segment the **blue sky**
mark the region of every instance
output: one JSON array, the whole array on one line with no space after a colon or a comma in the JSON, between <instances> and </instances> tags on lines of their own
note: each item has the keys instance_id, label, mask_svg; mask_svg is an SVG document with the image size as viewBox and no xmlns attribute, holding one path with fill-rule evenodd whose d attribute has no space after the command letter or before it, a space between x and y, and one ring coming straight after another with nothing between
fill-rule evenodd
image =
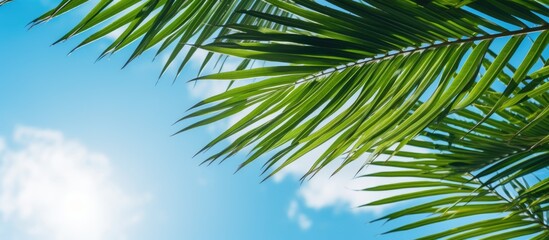
<instances>
[{"instance_id":1,"label":"blue sky","mask_svg":"<svg viewBox=\"0 0 549 240\"><path fill-rule=\"evenodd\" d=\"M172 85L171 74L155 85L163 60L152 62L150 54L142 57L124 69L120 69L130 52L126 51L95 63L96 58L109 41L104 39L66 56L82 37L54 46L49 46L73 25L84 10L78 10L27 31L25 24L53 6L51 2L43 0L40 5L18 0L0 8L0 152L0 185L0 239L301 239L409 239L414 232L384 236L378 235L399 223L367 223L387 209L359 209L353 208L378 196L353 191L376 181L352 180L352 170L330 179L324 175L301 185L297 179L306 166L297 164L275 178L260 184L259 163L233 174L243 156L238 156L220 165L198 166L206 155L191 156L225 127L228 122L201 128L172 137L183 125L171 125L191 106L201 98L222 87L211 82L194 87L186 82L191 76L185 73Z\"/></svg>"}]
</instances>

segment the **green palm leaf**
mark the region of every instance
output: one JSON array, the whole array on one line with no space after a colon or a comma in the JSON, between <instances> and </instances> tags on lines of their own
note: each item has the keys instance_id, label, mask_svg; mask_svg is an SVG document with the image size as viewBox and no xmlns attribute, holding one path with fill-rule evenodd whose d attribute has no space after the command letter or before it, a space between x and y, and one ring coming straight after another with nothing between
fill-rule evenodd
<instances>
[{"instance_id":1,"label":"green palm leaf","mask_svg":"<svg viewBox=\"0 0 549 240\"><path fill-rule=\"evenodd\" d=\"M278 29L284 29L249 16L242 16L238 11L246 9L252 9L273 14L287 15L259 0L239 1L224 0L220 1L215 0L199 1L173 0L149 0L145 1L129 0L114 1L110 0L100 0L95 6L80 22L54 43L62 42L76 35L88 32L88 36L76 46L74 50L112 34L122 33L102 52L99 58L112 54L129 45L133 42L138 41L138 43L126 64L133 60L146 51L156 46L156 55L168 50L171 52L161 74L180 56L184 59L179 64L177 75L181 72L182 68L191 58L197 50L196 46L200 45L220 34L226 34L229 30L223 25L238 23L252 23L269 26ZM31 26L42 23L89 2L85 0L63 0L58 6L32 21ZM213 54L209 53L205 61L211 61ZM187 50L183 48L188 45L193 46Z\"/></svg>"},{"instance_id":2,"label":"green palm leaf","mask_svg":"<svg viewBox=\"0 0 549 240\"><path fill-rule=\"evenodd\" d=\"M185 1L181 0L115 1L105 0L99 2L60 42L83 32L91 33L77 48L101 38L119 29L124 31L101 55L113 54L136 40L137 45L128 62L155 46L159 46L157 52L172 51L163 72L179 55L183 56L179 72L198 48L210 51L201 68L212 59L213 53L242 58L238 70L199 76L192 81L238 81L255 80L199 102L180 121L201 117L177 133L225 119L243 111L250 112L203 148L200 153L218 145L226 145L204 161L209 163L228 158L248 147L252 150L240 167L267 156L264 172L268 178L314 149L324 148L322 156L310 162L310 168L304 178L313 176L335 160L343 160L334 174L353 161L362 160L364 167L370 164L400 168L371 174L366 176L418 178L417 181L379 186L365 191L380 191L416 188L422 190L369 203L375 205L410 201L416 205L380 218L390 220L418 214L428 214L426 218L394 229L389 232L409 230L453 219L485 216L482 220L423 237L429 239L499 238L530 236L535 239L545 239L549 236L548 217L549 98L547 47L549 43L549 3L545 0L363 0L341 0ZM59 6L35 20L33 24L46 21L83 4L84 0L63 0ZM380 156L399 157L407 160L379 161ZM422 149L427 153L407 152L409 146ZM265 67L251 66L252 61L266 61ZM98 29L92 27L106 21L106 25ZM184 53L184 45L193 46ZM227 145L223 140L234 138Z\"/></svg>"},{"instance_id":3,"label":"green palm leaf","mask_svg":"<svg viewBox=\"0 0 549 240\"><path fill-rule=\"evenodd\" d=\"M514 3L520 17L527 11L535 17L528 18L540 25L527 26L514 15L495 15L522 29L508 30L468 11L431 4L424 7L405 1L395 1L400 4L387 5L382 1L369 1L371 6L351 1L328 1L349 12L323 6L312 1L297 1L293 4L281 1L271 0L266 1L290 13L296 17L280 17L262 12L248 11L250 15L300 30L293 34L266 28L236 25L230 27L238 31L225 37L229 43L219 42L204 45L204 49L251 59L283 62L294 68L303 68L303 72L292 74L285 71L254 74L247 70L203 76L199 79L232 79L261 78L263 83L246 85L247 99L263 98L263 100L281 98L276 105L267 105L240 123L241 127L228 130L223 136L228 137L256 122L266 122L241 137L209 160L213 160L247 145L254 144L252 157L243 164L273 150L281 154L269 160L268 168L287 156L274 173L316 147L338 136L336 140L311 167L310 174L347 152L343 166L373 149L373 157L398 143L400 148L434 121L480 101L488 93L503 93L479 124L484 122L500 107L517 101L518 96L510 100L511 95L519 94L517 86L530 80L527 73L532 71L535 64L543 61L542 53L548 44L548 25L530 9ZM211 105L225 101L234 101L235 92L228 92L205 101ZM511 59L521 56L518 48L530 48L518 69L512 67ZM470 7L492 14L491 5L476 2ZM503 43L504 47L496 57L492 56L493 48ZM380 20L394 24L395 28L381 29ZM547 7L530 1L540 15ZM509 86L504 91L492 89L497 83ZM529 88L536 88L545 81L530 83ZM351 103L351 107L337 114L343 105ZM536 39L532 45L523 40L527 37ZM250 105L249 101L241 101L238 106L242 107ZM226 111L211 118L228 117ZM275 80L284 75L290 82ZM215 139L207 148L223 140ZM507 71L513 72L512 76L504 76ZM409 26L400 26L405 19ZM207 107L200 111L211 113ZM459 16L472 16L465 20ZM531 91L523 91L521 97ZM542 113L537 120L542 122Z\"/></svg>"}]
</instances>

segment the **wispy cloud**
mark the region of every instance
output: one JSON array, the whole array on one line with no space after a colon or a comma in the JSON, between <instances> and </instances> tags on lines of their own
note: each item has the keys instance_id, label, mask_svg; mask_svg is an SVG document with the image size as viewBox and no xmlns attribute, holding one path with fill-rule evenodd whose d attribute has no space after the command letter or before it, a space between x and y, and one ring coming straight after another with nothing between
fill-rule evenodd
<instances>
[{"instance_id":1,"label":"wispy cloud","mask_svg":"<svg viewBox=\"0 0 549 240\"><path fill-rule=\"evenodd\" d=\"M353 213L368 212L379 214L384 210L391 206L387 205L364 207L358 207L361 205L388 197L412 191L399 190L395 191L359 191L362 189L390 183L394 183L406 181L411 181L407 178L378 178L374 177L362 178L356 178L357 171L362 166L363 162L358 160L349 164L336 174L332 176L331 175L338 166L336 163L329 165L311 179L304 182L297 191L296 198L303 201L306 207L314 209L331 208L344 211L349 211ZM309 169L311 162L306 159L313 160L318 158L326 148L324 145L307 154L299 160L289 165L273 177L275 182L280 182L287 178L296 180L302 177ZM387 170L387 168L372 165L364 169L361 174L378 172Z\"/></svg>"},{"instance_id":2,"label":"wispy cloud","mask_svg":"<svg viewBox=\"0 0 549 240\"><path fill-rule=\"evenodd\" d=\"M4 139L0 137L0 154L2 153L6 146L5 139Z\"/></svg>"},{"instance_id":3,"label":"wispy cloud","mask_svg":"<svg viewBox=\"0 0 549 240\"><path fill-rule=\"evenodd\" d=\"M107 38L111 40L115 40L124 33L125 29L126 28L119 28L107 34L106 37Z\"/></svg>"},{"instance_id":4,"label":"wispy cloud","mask_svg":"<svg viewBox=\"0 0 549 240\"><path fill-rule=\"evenodd\" d=\"M287 215L290 220L295 221L302 230L307 230L312 226L312 222L308 216L300 212L299 206L297 201L293 200L292 202L291 200L287 213Z\"/></svg>"},{"instance_id":5,"label":"wispy cloud","mask_svg":"<svg viewBox=\"0 0 549 240\"><path fill-rule=\"evenodd\" d=\"M17 127L12 140L6 144L0 143L0 175L0 213L5 221L20 226L31 239L71 240L75 239L88 240L125 239L130 226L139 222L142 217L143 211L142 207L149 197L145 194L137 195L128 194L115 180L110 160L107 156L90 151L83 145L78 142L66 139L64 135L58 131L40 129L25 127Z\"/></svg>"}]
</instances>

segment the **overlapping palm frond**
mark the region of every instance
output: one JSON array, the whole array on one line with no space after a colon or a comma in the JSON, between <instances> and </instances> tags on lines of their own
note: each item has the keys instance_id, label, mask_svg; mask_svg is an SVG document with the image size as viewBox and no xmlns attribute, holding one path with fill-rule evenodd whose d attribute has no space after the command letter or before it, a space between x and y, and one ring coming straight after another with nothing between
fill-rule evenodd
<instances>
[{"instance_id":1,"label":"overlapping palm frond","mask_svg":"<svg viewBox=\"0 0 549 240\"><path fill-rule=\"evenodd\" d=\"M345 154L343 166L373 149L372 159L397 143L399 150L430 124L454 112L476 103L488 94L501 93L501 98L486 107L492 108L478 124L490 118L495 110L512 105L507 99L519 93L521 84L528 84L529 90L546 82L546 68L539 70L541 80L531 81L528 74L544 65L543 52L549 42L549 26L545 20L549 11L546 5L533 1L480 1L469 4L470 9L454 8L434 3L423 5L403 0L390 2L372 0L365 3L348 0L329 1L333 7L306 0L296 0L292 3L276 0L265 1L289 13L294 17L283 17L256 11L247 11L246 14L287 26L292 32L240 24L227 26L237 31L222 37L227 40L204 45L205 49L250 59L280 62L285 64L203 76L198 79L245 79L256 78L260 80L202 101L197 106L199 110L187 116L192 117L213 113L213 115L190 126L195 127L227 117L251 106L255 109L239 122L209 144L206 149L246 128L245 133L223 150L207 160L212 160L231 155L249 145L253 145L251 156L243 165L273 150L275 154L267 163L266 168L275 167L273 174L313 149L332 139L337 139L313 165L308 174L313 174L333 160ZM508 86L504 89L492 89L498 84ZM514 67L517 57L521 65ZM494 24L495 19L506 24ZM532 44L524 39L535 39ZM248 129L254 123L259 126Z\"/></svg>"},{"instance_id":2,"label":"overlapping palm frond","mask_svg":"<svg viewBox=\"0 0 549 240\"><path fill-rule=\"evenodd\" d=\"M398 170L388 170L362 176L391 177L405 177L419 179L417 181L379 186L364 190L369 191L380 191L415 188L416 192L388 198L366 204L366 206L386 204L411 200L415 205L400 211L393 212L376 220L392 220L422 214L427 216L421 220L404 225L388 232L408 230L454 219L481 216L483 220L469 220L467 224L426 236L419 239L466 239L483 237L481 239L510 239L527 235L532 239L547 239L549 235L549 185L546 180L549 175L549 149L542 145L547 143L549 129L549 119L543 117L549 98L545 82L533 90L527 85L521 86L518 94L507 100L505 105L509 103L516 103L510 109L502 108L495 112L502 118L490 118L474 129L477 122L482 121L484 115L489 113L491 109L484 107L493 105L504 96L492 91L479 99L477 108L463 109L456 112L439 122L432 124L408 144L420 149L424 149L423 153L401 151L397 153L388 150L387 154L395 154L410 161L376 161L371 164L399 168ZM524 98L525 92L530 92L529 97Z\"/></svg>"},{"instance_id":3,"label":"overlapping palm frond","mask_svg":"<svg viewBox=\"0 0 549 240\"><path fill-rule=\"evenodd\" d=\"M417 219L385 233L410 230L434 224L457 219L465 219L462 224L450 229L439 228L443 231L436 232L426 236L416 236L420 239L508 239L527 236L531 239L547 239L549 234L547 214L548 210L548 199L547 182L533 177L536 174L524 174L531 169L521 170L516 166L508 167L513 176L503 180L490 183L491 177L482 178L474 174L454 175L447 175L456 166L448 166L448 162L440 161L426 154L425 158L420 160L404 162L394 161L375 163L383 166L396 166L407 170L381 172L369 175L385 177L405 177L418 179L417 181L379 186L363 190L368 191L382 191L399 189L414 188L416 192L395 196L366 204L366 206L373 206L399 202L410 201L411 205L402 210L390 213L374 221L385 220L389 221L400 218ZM549 153L545 152L532 157L526 162L530 161L530 168L534 163L546 162L549 157ZM446 157L453 157L449 153Z\"/></svg>"},{"instance_id":4,"label":"overlapping palm frond","mask_svg":"<svg viewBox=\"0 0 549 240\"><path fill-rule=\"evenodd\" d=\"M313 150L328 145L319 158L310 160L311 166L305 177L311 177L336 159L344 158L336 172L357 159L369 164L409 169L375 173L374 176L418 178L418 181L381 186L365 190L371 191L416 188L424 190L369 203L375 205L414 200L417 206L389 214L381 219L390 220L417 214L429 214L428 218L391 230L400 231L458 218L482 215L487 219L425 237L425 239L486 237L496 239L530 235L538 239L549 238L548 223L549 93L549 69L547 61L549 38L549 3L545 0L337 0L315 1L311 0L187 1L179 0L117 1L101 0L76 27L59 40L64 40L85 31L93 32L78 47L87 44L119 29L125 30L100 56L113 53L135 41L140 40L129 61L156 45L160 46L158 51L172 51L167 67L180 53L184 55L179 72L198 47L209 51L242 58L244 62L237 71L224 72L198 77L196 81L254 81L201 101L182 120L201 118L179 132L205 125L245 111L249 113L203 148L201 152L219 145L226 145L204 162L211 162L228 158L248 147L252 151L241 167L266 156L265 171L269 177ZM59 6L33 22L40 23L83 4L86 0L63 0ZM411 158L409 161L376 161L377 156L386 155ZM407 152L406 146L424 148L427 153ZM255 60L268 62L264 67L247 64ZM183 52L183 45L193 42L193 49ZM93 28L104 21L109 21L104 27ZM420 202L422 197L429 197L430 202ZM213 57L209 54L203 66Z\"/></svg>"},{"instance_id":5,"label":"overlapping palm frond","mask_svg":"<svg viewBox=\"0 0 549 240\"><path fill-rule=\"evenodd\" d=\"M134 41L139 41L126 64L133 60L144 52L151 49L155 46L156 55L167 50L171 52L161 74L165 72L170 64L179 64L177 75L181 72L183 68L197 50L196 45L200 45L220 34L225 34L229 31L223 26L236 23L262 25L277 29L283 29L279 25L273 24L248 16L244 16L238 11L249 9L287 16L287 14L259 0L236 1L230 0L207 0L199 1L177 0L148 0L144 1L134 0L99 0L81 21L55 43L64 41L78 34L89 32L88 36L74 48L76 49L107 36L117 36L115 40L102 52L99 58L112 54L126 47ZM58 6L32 21L31 26L39 24L61 15L88 2L87 0L63 0ZM209 62L214 54L209 53L204 62ZM177 63L178 55L184 60ZM184 49L185 46L193 46L189 49Z\"/></svg>"},{"instance_id":6,"label":"overlapping palm frond","mask_svg":"<svg viewBox=\"0 0 549 240\"><path fill-rule=\"evenodd\" d=\"M409 1L327 1L333 5L325 6L314 1L296 0L291 3L274 0L265 1L291 13L293 17L281 17L257 11L247 11L246 14L287 26L290 32L240 24L230 25L234 32L222 37L226 40L205 45L204 49L251 59L283 63L265 67L203 76L197 79L258 79L255 83L236 88L202 101L188 117L211 115L184 129L194 128L232 115L245 109L252 109L250 113L206 146L206 150L231 136L240 135L225 148L205 161L213 161L231 156L248 146L253 150L242 166L270 153L274 153L264 165L271 176L315 148L329 144L319 159L313 159L307 176L312 176L341 156L345 160L336 171L365 154L370 156L364 163L409 168L409 171L375 173L374 176L420 178L418 182L399 183L365 190L373 191L409 188L426 188L418 192L394 197L371 203L375 205L430 197L436 200L390 214L383 219L392 219L415 214L432 214L429 218L400 227L392 231L407 230L443 221L470 216L488 216L488 220L477 221L424 238L429 239L464 239L482 236L494 239L533 235L536 240L548 238L548 209L547 159L549 155L549 77L546 51L549 40L548 9L546 3L534 1L473 1L464 9L436 1L419 4ZM391 161L381 162L373 161L382 154L412 157L415 161L405 162ZM433 152L428 154L401 152L405 146L421 147Z\"/></svg>"}]
</instances>

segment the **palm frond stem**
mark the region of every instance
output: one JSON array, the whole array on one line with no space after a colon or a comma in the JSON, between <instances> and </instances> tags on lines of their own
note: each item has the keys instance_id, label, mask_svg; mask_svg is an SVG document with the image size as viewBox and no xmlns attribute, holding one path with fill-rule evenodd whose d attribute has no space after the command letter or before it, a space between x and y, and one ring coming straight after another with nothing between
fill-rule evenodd
<instances>
[{"instance_id":1,"label":"palm frond stem","mask_svg":"<svg viewBox=\"0 0 549 240\"><path fill-rule=\"evenodd\" d=\"M512 209L516 211L512 211L514 212L518 211L519 212L523 212L537 224L546 229L549 230L549 224L542 219L541 219L532 212L530 208L526 208L519 204L515 204L512 200L507 198L504 196L493 187L489 184L485 184L482 180L481 178L477 178L474 174L470 173L468 174L474 179L475 179L490 192L496 195L496 196L510 204L512 204L510 208L505 211L508 211Z\"/></svg>"},{"instance_id":2,"label":"palm frond stem","mask_svg":"<svg viewBox=\"0 0 549 240\"><path fill-rule=\"evenodd\" d=\"M501 32L494 34L489 34L468 38L459 39L451 41L445 41L421 47L408 49L404 49L393 53L385 54L376 57L370 58L361 59L357 61L349 63L332 68L328 69L317 74L312 75L296 82L295 85L299 84L316 79L323 76L331 74L335 72L343 70L350 67L359 66L373 62L387 59L402 55L410 54L427 50L439 48L455 44L459 44L485 40L490 40L505 37L516 36L549 30L549 25L547 24L529 28L524 28L517 30L511 31Z\"/></svg>"}]
</instances>

